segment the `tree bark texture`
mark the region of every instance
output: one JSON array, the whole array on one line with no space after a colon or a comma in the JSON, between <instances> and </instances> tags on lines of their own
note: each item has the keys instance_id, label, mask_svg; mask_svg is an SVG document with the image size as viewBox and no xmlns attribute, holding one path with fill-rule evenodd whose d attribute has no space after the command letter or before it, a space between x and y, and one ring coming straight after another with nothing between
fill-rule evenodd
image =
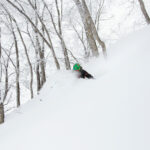
<instances>
[{"instance_id":1,"label":"tree bark texture","mask_svg":"<svg viewBox=\"0 0 150 150\"><path fill-rule=\"evenodd\" d=\"M0 124L4 123L4 107L3 103L0 103Z\"/></svg>"}]
</instances>

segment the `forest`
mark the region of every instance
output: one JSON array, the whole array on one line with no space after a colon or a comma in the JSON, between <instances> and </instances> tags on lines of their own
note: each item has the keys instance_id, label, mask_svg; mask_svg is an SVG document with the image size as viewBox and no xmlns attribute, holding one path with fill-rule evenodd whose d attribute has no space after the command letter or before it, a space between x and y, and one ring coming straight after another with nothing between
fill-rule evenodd
<instances>
[{"instance_id":1,"label":"forest","mask_svg":"<svg viewBox=\"0 0 150 150\"><path fill-rule=\"evenodd\" d=\"M37 96L51 74L58 70L72 70L73 64L77 62L82 64L88 62L93 58L97 58L100 56L107 60L107 51L109 47L120 39L120 38L145 27L150 23L150 0L71 0L1 0L0 3L0 124L5 122L5 115L20 107L23 104Z\"/></svg>"}]
</instances>

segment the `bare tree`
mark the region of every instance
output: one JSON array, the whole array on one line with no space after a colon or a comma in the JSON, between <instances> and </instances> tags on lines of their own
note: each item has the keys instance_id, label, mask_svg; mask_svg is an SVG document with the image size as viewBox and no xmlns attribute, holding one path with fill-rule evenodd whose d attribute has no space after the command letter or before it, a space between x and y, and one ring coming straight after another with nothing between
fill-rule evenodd
<instances>
[{"instance_id":1,"label":"bare tree","mask_svg":"<svg viewBox=\"0 0 150 150\"><path fill-rule=\"evenodd\" d=\"M3 62L5 73L5 85L3 97L3 102L5 102L9 89L9 85L8 80L9 76L8 78L8 69L10 57L11 51L9 51L8 58L6 62L4 58L3 60L4 64ZM6 53L6 52L5 51L5 53Z\"/></svg>"},{"instance_id":2,"label":"bare tree","mask_svg":"<svg viewBox=\"0 0 150 150\"><path fill-rule=\"evenodd\" d=\"M18 25L16 20L15 19L14 17L13 20L15 22L17 29L18 32L22 43L24 48L25 53L27 60L30 70L30 77L31 75L30 82L30 86L31 100L34 96L33 89L33 71L32 66L28 53L27 47L24 40L20 29Z\"/></svg>"},{"instance_id":3,"label":"bare tree","mask_svg":"<svg viewBox=\"0 0 150 150\"><path fill-rule=\"evenodd\" d=\"M29 57L27 48L25 43L20 29L16 20L11 14L8 10L3 4L2 6L9 16L14 22L16 26L18 32L22 43L24 48L26 57L29 65L31 78L30 81L30 86L31 100L33 97L33 71L31 62ZM5 68L7 68L6 66ZM7 65L8 67L8 64Z\"/></svg>"},{"instance_id":4,"label":"bare tree","mask_svg":"<svg viewBox=\"0 0 150 150\"><path fill-rule=\"evenodd\" d=\"M62 0L60 1L61 3L61 9L59 9L58 2L59 1L55 0L55 2L58 18L58 32L54 22L52 14L50 12L51 19L55 30L61 42L61 45L63 50L65 61L65 65L67 70L70 69L71 69L69 58L67 49L66 44L63 37L62 28L62 14L63 16L62 11L63 13L62 2L63 4Z\"/></svg>"},{"instance_id":5,"label":"bare tree","mask_svg":"<svg viewBox=\"0 0 150 150\"><path fill-rule=\"evenodd\" d=\"M36 0L35 1L35 5L29 0L28 1L30 5L33 9L35 11L35 15L36 21L35 20L36 27L37 27L38 23L38 18L42 26L42 32L43 30L45 31L48 38L48 40L50 44L51 47L50 47L52 51L53 57L54 58L57 69L60 69L60 66L55 53L54 48L50 35L50 33L49 33L47 28L42 19L38 13L36 4ZM34 28L34 30L36 34L37 46L38 46L37 50L39 51L39 55L42 61L43 59L44 61L44 54L42 53L42 49L40 45L40 43L38 37L38 32L39 34L38 30L39 32L38 28L36 28ZM41 70L43 71L42 76L43 77L45 78L43 80L42 78L43 84L46 80L46 75L44 73L44 64L41 60ZM41 86L42 88L42 85Z\"/></svg>"},{"instance_id":6,"label":"bare tree","mask_svg":"<svg viewBox=\"0 0 150 150\"><path fill-rule=\"evenodd\" d=\"M15 65L13 61L12 62L12 63L15 69L16 77L16 99L17 107L21 106L20 105L20 80L19 82L20 78L20 65L19 56L19 52L18 43L16 35L13 24L12 18L10 14L5 8L3 5L2 6L7 14L6 16L5 14L6 19L7 17L9 18L7 25L5 22L5 24L10 31L13 36L14 43L15 47L16 63Z\"/></svg>"},{"instance_id":7,"label":"bare tree","mask_svg":"<svg viewBox=\"0 0 150 150\"><path fill-rule=\"evenodd\" d=\"M87 14L83 8L81 1L77 0L74 0L75 3L78 9L83 23L87 39L89 46L92 51L93 56L97 56L99 55L98 50L95 39L94 38L91 28L91 27L90 23L91 25L89 18L88 19L89 15L88 17Z\"/></svg>"},{"instance_id":8,"label":"bare tree","mask_svg":"<svg viewBox=\"0 0 150 150\"><path fill-rule=\"evenodd\" d=\"M1 27L0 29L0 124L4 123L4 107L2 99L2 94L1 96L2 92L1 94L2 90L1 92L2 88L2 80L1 82L2 78L2 64L1 59L2 53L1 40Z\"/></svg>"},{"instance_id":9,"label":"bare tree","mask_svg":"<svg viewBox=\"0 0 150 150\"><path fill-rule=\"evenodd\" d=\"M10 59L12 61L10 57L12 48L13 48L14 43L13 42L11 46L8 50L2 47L1 48L1 53L3 49L3 53L7 56L5 57L1 55L3 62L4 63L0 63L4 66L3 67L4 72L3 72L5 80L3 84L5 86L2 88L2 83L1 85L1 89L2 89L1 94L1 103L0 110L1 108L0 113L3 113L1 114L0 114L1 118L0 116L1 120L0 118L1 121L0 122L3 122L4 120L5 113L4 109L5 105L7 105L9 102L9 98L6 97L8 97L8 93L11 87L11 85L9 85L9 78L10 76L8 75L8 71ZM1 78L2 76L2 71L1 73Z\"/></svg>"},{"instance_id":10,"label":"bare tree","mask_svg":"<svg viewBox=\"0 0 150 150\"><path fill-rule=\"evenodd\" d=\"M77 30L74 25L72 25L75 32L76 32L77 36L81 42L82 43L85 54L85 58L88 58L90 54L90 53L87 49L84 38L83 30L83 28L80 36L80 34Z\"/></svg>"},{"instance_id":11,"label":"bare tree","mask_svg":"<svg viewBox=\"0 0 150 150\"><path fill-rule=\"evenodd\" d=\"M69 58L67 49L66 44L63 37L62 30L62 8L63 10L62 6L62 2L63 4L62 0L61 1L61 9L59 9L58 2L59 1L55 0L55 4L57 12L58 22L58 30L57 28L53 18L53 16L51 12L48 7L48 5L44 2L46 1L42 0L44 4L44 5L49 13L50 15L51 20L56 33L61 42L61 46L63 51L65 63L65 66L67 70L71 69Z\"/></svg>"},{"instance_id":12,"label":"bare tree","mask_svg":"<svg viewBox=\"0 0 150 150\"><path fill-rule=\"evenodd\" d=\"M95 21L94 22L96 27L97 33L99 31L99 27L100 19L102 12L103 7L104 5L104 1L106 0L100 0L102 1L97 1L98 5L98 9L96 13Z\"/></svg>"},{"instance_id":13,"label":"bare tree","mask_svg":"<svg viewBox=\"0 0 150 150\"><path fill-rule=\"evenodd\" d=\"M40 42L37 30L35 28L34 32L35 31L36 47L37 67L37 81L39 85L38 91L40 90L46 81L45 65L45 63L44 50L40 44ZM37 11L38 13L37 9L37 5L36 0L35 0L35 4L33 5L30 0L30 4L34 7L31 7L34 9L35 13L35 23L37 27L38 25L38 20ZM44 30L44 26L42 24L42 31ZM40 70L42 72L39 72L39 68ZM41 21L42 22L43 22L42 18Z\"/></svg>"},{"instance_id":14,"label":"bare tree","mask_svg":"<svg viewBox=\"0 0 150 150\"><path fill-rule=\"evenodd\" d=\"M87 40L92 51L93 56L97 56L99 55L98 50L98 46L97 48L96 41L97 41L102 48L104 56L108 55L106 53L106 48L105 44L100 38L97 31L94 23L89 11L87 6L85 0L74 0L75 3L79 11L80 15L82 19L82 21L84 25L85 31L87 38Z\"/></svg>"},{"instance_id":15,"label":"bare tree","mask_svg":"<svg viewBox=\"0 0 150 150\"><path fill-rule=\"evenodd\" d=\"M39 39L38 32L36 28L33 28L35 35L35 47L36 61L36 71L37 85L37 92L39 92L42 86L41 84L40 71L40 60L41 62L40 57L41 47ZM37 28L38 26L38 19L36 11L37 13L37 4L36 0L34 0L34 4L30 3L33 5L35 16L35 24Z\"/></svg>"},{"instance_id":16,"label":"bare tree","mask_svg":"<svg viewBox=\"0 0 150 150\"><path fill-rule=\"evenodd\" d=\"M14 30L14 29L11 17L10 16L11 27L14 40L15 46L16 60L16 69L15 67L16 75L16 93L17 107L21 106L20 105L20 84L19 80L20 76L20 67L19 54L18 43L15 31Z\"/></svg>"},{"instance_id":17,"label":"bare tree","mask_svg":"<svg viewBox=\"0 0 150 150\"><path fill-rule=\"evenodd\" d=\"M28 25L28 21L27 24L27 35L28 35L32 45L35 51L36 63L35 74L36 72L37 89L37 94L39 91L41 86L39 80L40 82L40 78L39 65L39 60L38 55L39 57L36 45L37 44L35 40L34 41L30 33Z\"/></svg>"},{"instance_id":18,"label":"bare tree","mask_svg":"<svg viewBox=\"0 0 150 150\"><path fill-rule=\"evenodd\" d=\"M150 24L150 18L146 10L145 5L143 1L144 0L138 0L138 1L140 5L141 10L144 16L147 23L148 24Z\"/></svg>"},{"instance_id":19,"label":"bare tree","mask_svg":"<svg viewBox=\"0 0 150 150\"><path fill-rule=\"evenodd\" d=\"M54 61L56 65L57 69L60 69L60 66L54 50L52 42L46 27L45 28L45 24L41 21L41 18L40 21L42 25L43 25L48 37L48 40L47 40L41 32L36 26L33 22L31 18L23 11L17 6L12 2L9 0L5 0L12 6L26 18L30 23L33 27L34 28L35 28L40 36L51 50L54 60ZM49 42L47 41L49 40Z\"/></svg>"}]
</instances>

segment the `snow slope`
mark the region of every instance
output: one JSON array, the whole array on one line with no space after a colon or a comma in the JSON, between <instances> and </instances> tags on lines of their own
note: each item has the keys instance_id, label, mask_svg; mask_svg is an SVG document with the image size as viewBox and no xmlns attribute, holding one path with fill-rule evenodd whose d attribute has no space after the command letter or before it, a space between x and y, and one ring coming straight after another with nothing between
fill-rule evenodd
<instances>
[{"instance_id":1,"label":"snow slope","mask_svg":"<svg viewBox=\"0 0 150 150\"><path fill-rule=\"evenodd\" d=\"M96 80L90 80L76 79L75 75L72 72L62 71L54 73L49 79L42 90L39 96L11 114L7 116L5 124L0 126L0 149L3 150L150 150L150 108L150 57L150 27L148 27L143 30L137 32L121 40L109 49L107 62L100 58L96 59L85 65L82 66L95 76Z\"/></svg>"}]
</instances>

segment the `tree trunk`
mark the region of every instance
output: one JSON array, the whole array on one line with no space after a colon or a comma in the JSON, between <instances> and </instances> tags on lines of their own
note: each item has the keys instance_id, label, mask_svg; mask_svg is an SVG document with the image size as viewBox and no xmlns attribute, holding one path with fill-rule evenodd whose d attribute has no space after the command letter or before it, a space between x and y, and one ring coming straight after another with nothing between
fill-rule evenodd
<instances>
[{"instance_id":1,"label":"tree trunk","mask_svg":"<svg viewBox=\"0 0 150 150\"><path fill-rule=\"evenodd\" d=\"M40 54L39 54L41 50L40 42L39 41L38 32L36 28L34 30L35 34L35 38L36 42L35 41L36 45L36 48L35 46L36 49L35 48L36 57L36 70L37 84L37 92L39 92L41 88L41 83L40 72L39 68L40 70L40 57L39 59ZM35 7L34 5L35 11L35 24L38 29L38 20L36 10L37 10L36 1L35 2Z\"/></svg>"},{"instance_id":2,"label":"tree trunk","mask_svg":"<svg viewBox=\"0 0 150 150\"><path fill-rule=\"evenodd\" d=\"M38 31L36 30L35 29L36 38L36 42L38 53L39 57L38 55L39 60L38 64L40 68L40 72L39 74L40 80L39 78L40 85L40 89L41 89L43 85L46 81L45 65L44 48L45 47L41 47L38 35ZM34 7L30 0L29 1L30 5L31 5L35 12L35 17L36 21L35 22L37 23L35 23L38 28L38 18L39 18L38 14L36 0L35 3ZM44 22L42 21L44 20L40 18L40 22L42 22L41 24L42 24L42 29L43 35L44 37L44 27L42 23ZM38 70L36 71L39 71L39 67Z\"/></svg>"},{"instance_id":3,"label":"tree trunk","mask_svg":"<svg viewBox=\"0 0 150 150\"><path fill-rule=\"evenodd\" d=\"M144 16L147 23L148 24L150 24L150 18L146 10L143 0L138 0L140 5L141 10Z\"/></svg>"},{"instance_id":4,"label":"tree trunk","mask_svg":"<svg viewBox=\"0 0 150 150\"><path fill-rule=\"evenodd\" d=\"M9 90L9 75L8 74L9 64L11 52L11 50L13 46L13 43L12 46L10 48L9 54L6 54L5 49L4 51L8 58L7 59L6 64L4 59L4 63L3 66L4 64L5 76L5 82L4 93L3 91L4 95L3 93L3 99L2 97L3 101L2 100L3 104L6 100Z\"/></svg>"},{"instance_id":5,"label":"tree trunk","mask_svg":"<svg viewBox=\"0 0 150 150\"><path fill-rule=\"evenodd\" d=\"M4 123L4 108L2 99L1 90L1 84L2 86L1 82L2 74L2 70L1 57L2 53L1 48L1 27L0 30L0 124Z\"/></svg>"},{"instance_id":6,"label":"tree trunk","mask_svg":"<svg viewBox=\"0 0 150 150\"><path fill-rule=\"evenodd\" d=\"M9 90L8 87L8 66L6 66L5 69L5 90L3 98L3 103L5 101Z\"/></svg>"},{"instance_id":7,"label":"tree trunk","mask_svg":"<svg viewBox=\"0 0 150 150\"><path fill-rule=\"evenodd\" d=\"M56 0L55 1L56 7L58 18L58 24L59 32L56 31L57 34L61 41L61 45L63 50L65 62L66 70L70 70L71 69L70 62L67 49L64 39L62 33L62 25L61 20L62 16L59 16L63 14L62 13L60 15L60 11L58 5L58 1ZM54 21L52 21L53 24L53 26L56 26L55 25ZM53 18L51 14L51 19L53 20ZM61 7L62 5L62 0L61 2ZM57 30L56 27L54 27L56 30ZM61 13L62 12L62 11L61 9ZM62 9L62 6L61 8Z\"/></svg>"},{"instance_id":8,"label":"tree trunk","mask_svg":"<svg viewBox=\"0 0 150 150\"><path fill-rule=\"evenodd\" d=\"M40 54L40 61L41 75L41 88L43 86L46 81L46 77L45 68L45 61L44 52L45 51L41 50L39 56Z\"/></svg>"},{"instance_id":9,"label":"tree trunk","mask_svg":"<svg viewBox=\"0 0 150 150\"><path fill-rule=\"evenodd\" d=\"M0 103L0 124L4 123L4 107L3 103Z\"/></svg>"},{"instance_id":10,"label":"tree trunk","mask_svg":"<svg viewBox=\"0 0 150 150\"><path fill-rule=\"evenodd\" d=\"M41 61L40 66L41 64L41 81L42 87L46 81L46 74L45 67L46 69L45 56L45 52L44 39L42 42L42 49L40 53L40 57ZM42 25L42 30L44 36L45 31L43 26Z\"/></svg>"},{"instance_id":11,"label":"tree trunk","mask_svg":"<svg viewBox=\"0 0 150 150\"><path fill-rule=\"evenodd\" d=\"M87 8L86 10L84 6L83 8L83 4L78 0L74 0L75 3L77 7L81 17L84 27L88 43L93 55L93 56L97 56L99 55L98 50L95 39L94 40L94 36L91 28L91 18L89 14L88 12L87 14Z\"/></svg>"},{"instance_id":12,"label":"tree trunk","mask_svg":"<svg viewBox=\"0 0 150 150\"><path fill-rule=\"evenodd\" d=\"M2 66L1 57L2 53L1 42L1 27L0 30L0 103L2 103L2 97L1 93L2 91L1 92L2 88Z\"/></svg>"},{"instance_id":13,"label":"tree trunk","mask_svg":"<svg viewBox=\"0 0 150 150\"><path fill-rule=\"evenodd\" d=\"M30 71L30 77L31 75L30 83L30 87L31 99L32 99L34 95L33 92L33 71L32 66L28 53L27 48L22 35L18 25L15 19L14 18L15 25L16 23L17 30L21 39L22 43L24 47L26 57L29 65Z\"/></svg>"},{"instance_id":14,"label":"tree trunk","mask_svg":"<svg viewBox=\"0 0 150 150\"><path fill-rule=\"evenodd\" d=\"M91 27L91 29L93 33L94 39L97 40L97 41L102 48L104 56L106 57L107 56L106 52L106 48L105 44L100 38L97 31L94 23L89 11L85 1L86 0L82 0L82 4L85 11L90 21Z\"/></svg>"},{"instance_id":15,"label":"tree trunk","mask_svg":"<svg viewBox=\"0 0 150 150\"><path fill-rule=\"evenodd\" d=\"M41 88L41 84L40 75L39 66L39 62L37 61L36 67L36 71L37 85L37 92L39 92Z\"/></svg>"},{"instance_id":16,"label":"tree trunk","mask_svg":"<svg viewBox=\"0 0 150 150\"><path fill-rule=\"evenodd\" d=\"M17 100L17 107L21 106L20 105L20 85L19 81L20 75L20 68L19 57L18 44L15 34L14 35L15 44L16 54L16 94L17 98L16 96Z\"/></svg>"},{"instance_id":17,"label":"tree trunk","mask_svg":"<svg viewBox=\"0 0 150 150\"><path fill-rule=\"evenodd\" d=\"M20 105L20 85L19 81L20 75L20 68L19 57L18 42L16 38L16 37L13 26L11 19L12 18L10 18L12 30L12 32L14 40L15 46L16 60L16 93L17 107L21 106Z\"/></svg>"}]
</instances>

